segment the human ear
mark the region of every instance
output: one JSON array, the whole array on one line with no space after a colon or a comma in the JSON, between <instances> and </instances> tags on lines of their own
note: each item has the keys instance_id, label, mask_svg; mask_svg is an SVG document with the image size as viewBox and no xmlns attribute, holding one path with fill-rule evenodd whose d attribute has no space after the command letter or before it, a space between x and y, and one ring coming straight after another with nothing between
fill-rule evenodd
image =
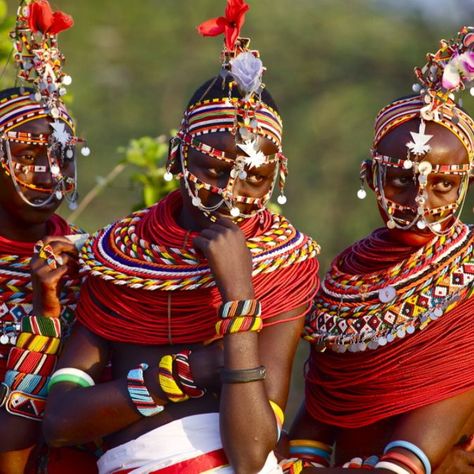
<instances>
[{"instance_id":1,"label":"human ear","mask_svg":"<svg viewBox=\"0 0 474 474\"><path fill-rule=\"evenodd\" d=\"M372 191L374 191L373 172L373 164L372 160L365 160L361 162L360 173L361 184L365 183L369 186Z\"/></svg>"}]
</instances>

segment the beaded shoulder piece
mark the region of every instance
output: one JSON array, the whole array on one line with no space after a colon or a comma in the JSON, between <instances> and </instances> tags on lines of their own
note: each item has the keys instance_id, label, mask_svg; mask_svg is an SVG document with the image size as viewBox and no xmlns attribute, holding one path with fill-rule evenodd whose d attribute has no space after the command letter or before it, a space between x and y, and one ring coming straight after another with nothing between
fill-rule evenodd
<instances>
[{"instance_id":1,"label":"beaded shoulder piece","mask_svg":"<svg viewBox=\"0 0 474 474\"><path fill-rule=\"evenodd\" d=\"M474 228L460 223L448 236L438 236L404 260L397 264L384 270L364 275L354 275L343 272L339 267L340 261L336 259L322 282L320 290L316 298L305 328L305 339L319 346L321 350L329 348L337 352L355 352L378 348L427 327L431 322L435 321L474 293Z\"/></svg>"},{"instance_id":2,"label":"beaded shoulder piece","mask_svg":"<svg viewBox=\"0 0 474 474\"><path fill-rule=\"evenodd\" d=\"M80 262L84 269L93 275L120 285L148 290L164 290L168 291L187 290L210 287L215 285L210 269L192 247L180 248L167 247L140 239L135 232L136 226L154 207L135 212L130 216L95 233L83 246L80 253ZM296 230L283 216L272 214L273 221L268 231L257 237L248 239L247 244L253 259L253 276L263 273L269 273L314 257L319 253L320 247L315 241Z\"/></svg>"}]
</instances>

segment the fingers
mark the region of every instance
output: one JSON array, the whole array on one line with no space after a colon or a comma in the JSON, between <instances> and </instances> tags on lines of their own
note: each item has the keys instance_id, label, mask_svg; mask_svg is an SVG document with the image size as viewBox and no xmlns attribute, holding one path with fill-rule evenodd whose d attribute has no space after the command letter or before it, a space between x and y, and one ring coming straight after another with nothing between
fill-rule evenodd
<instances>
[{"instance_id":1,"label":"fingers","mask_svg":"<svg viewBox=\"0 0 474 474\"><path fill-rule=\"evenodd\" d=\"M63 253L68 253L72 255L77 255L78 253L77 249L73 242L67 238L63 236L47 236L37 243L41 243L45 246L48 245L52 247L53 251L56 255Z\"/></svg>"},{"instance_id":2,"label":"fingers","mask_svg":"<svg viewBox=\"0 0 474 474\"><path fill-rule=\"evenodd\" d=\"M55 271L62 267L63 269L55 275L64 274L68 267L74 267L77 263L77 250L73 243L63 237L51 236L37 242L34 247L34 254L31 263L31 268L33 272L41 276L46 270L51 271ZM38 272L43 269L41 273Z\"/></svg>"}]
</instances>

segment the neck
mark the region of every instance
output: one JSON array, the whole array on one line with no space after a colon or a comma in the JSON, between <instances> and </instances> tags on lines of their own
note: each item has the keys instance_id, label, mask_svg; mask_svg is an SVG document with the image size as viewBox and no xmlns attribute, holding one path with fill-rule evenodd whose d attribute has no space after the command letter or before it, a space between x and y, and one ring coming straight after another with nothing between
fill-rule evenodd
<instances>
[{"instance_id":1,"label":"neck","mask_svg":"<svg viewBox=\"0 0 474 474\"><path fill-rule=\"evenodd\" d=\"M434 234L430 231L422 232L413 230L393 229L388 229L389 236L394 242L406 245L412 247L421 247L425 245L434 238Z\"/></svg>"},{"instance_id":2,"label":"neck","mask_svg":"<svg viewBox=\"0 0 474 474\"><path fill-rule=\"evenodd\" d=\"M25 242L35 242L44 237L47 233L47 222L43 222L35 224L22 222L22 221L13 219L10 215L0 208L0 235L12 241Z\"/></svg>"}]
</instances>

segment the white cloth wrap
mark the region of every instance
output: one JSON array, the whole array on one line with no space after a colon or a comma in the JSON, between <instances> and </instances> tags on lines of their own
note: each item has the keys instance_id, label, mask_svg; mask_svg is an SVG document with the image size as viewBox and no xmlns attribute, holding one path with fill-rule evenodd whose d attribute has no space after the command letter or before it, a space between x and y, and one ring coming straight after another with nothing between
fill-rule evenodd
<instances>
[{"instance_id":1,"label":"white cloth wrap","mask_svg":"<svg viewBox=\"0 0 474 474\"><path fill-rule=\"evenodd\" d=\"M222 448L219 426L219 413L208 413L186 417L157 428L133 440L111 449L98 459L99 474L112 474L117 471L134 468L129 474L147 474L152 471L171 466L176 463L191 459L206 453ZM282 470L278 465L275 455L271 451L260 474L282 474ZM233 474L233 469L228 466L208 470L206 473Z\"/></svg>"}]
</instances>

